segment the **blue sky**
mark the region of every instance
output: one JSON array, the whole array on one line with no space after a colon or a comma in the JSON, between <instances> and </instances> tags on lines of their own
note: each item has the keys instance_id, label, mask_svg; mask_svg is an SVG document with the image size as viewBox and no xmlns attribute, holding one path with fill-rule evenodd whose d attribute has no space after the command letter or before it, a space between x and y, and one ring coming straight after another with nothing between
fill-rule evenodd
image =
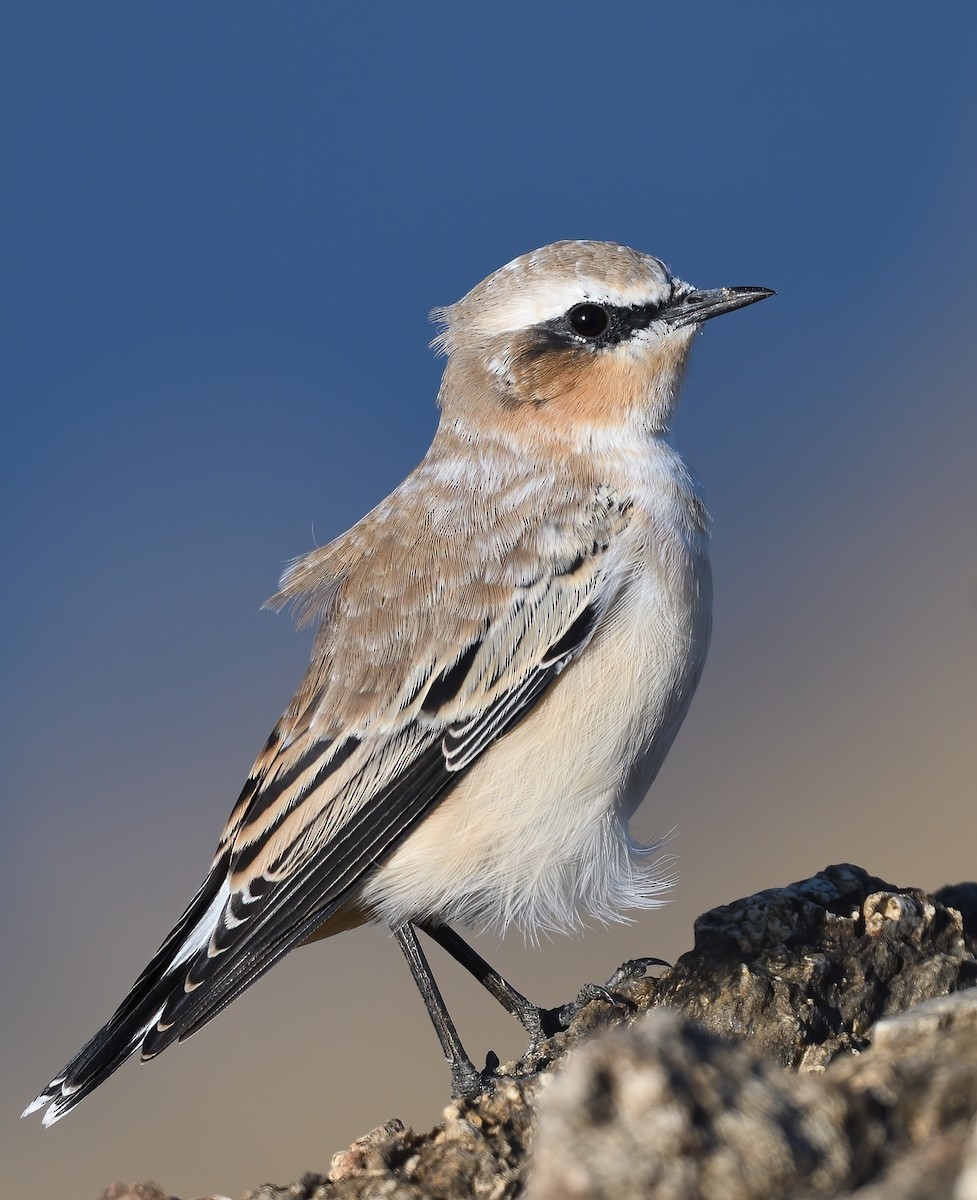
<instances>
[{"instance_id":1,"label":"blue sky","mask_svg":"<svg viewBox=\"0 0 977 1200\"><path fill-rule=\"evenodd\" d=\"M145 1072L122 1074L52 1133L7 1119L108 1014L192 893L247 768L298 679L309 642L260 609L286 560L348 527L413 467L430 440L439 372L427 316L515 255L561 237L609 238L655 253L696 285L761 284L778 298L710 326L696 348L677 436L704 481L716 522L716 639L701 693L643 816L645 832L679 826L682 882L672 906L629 929L553 946L543 960L506 945L515 981L537 978L549 1003L633 953L680 952L701 909L849 856L903 880L933 886L972 871L975 567L977 87L973 66L977 10L967 4L682 5L272 5L215 0L210 4L27 4L5 14L0 52L2 275L3 519L3 948L18 981L5 989L2 1144L8 1190L96 1192L115 1176L155 1176L179 1194L229 1190L326 1166L330 1152L391 1115L432 1122L445 1095L440 1061L395 949L367 932L291 959L207 1033ZM403 1055L404 1078L369 1077L340 1103L291 1073L335 1069L347 1080L372 1056ZM233 1120L219 1098L273 1069L285 1072L295 1109L257 1097ZM369 1020L400 1030L375 995L391 988L410 1025L385 1047ZM374 1001L350 1002L335 974L372 982ZM189 1088L208 1117L206 1136L181 1099ZM477 1054L492 1015L465 1027Z\"/></svg>"}]
</instances>

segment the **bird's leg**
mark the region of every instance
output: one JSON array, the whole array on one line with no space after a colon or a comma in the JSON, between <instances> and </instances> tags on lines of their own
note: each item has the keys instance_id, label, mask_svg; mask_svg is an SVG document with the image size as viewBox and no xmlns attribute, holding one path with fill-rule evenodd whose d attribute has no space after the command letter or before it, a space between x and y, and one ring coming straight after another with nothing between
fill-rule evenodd
<instances>
[{"instance_id":1,"label":"bird's leg","mask_svg":"<svg viewBox=\"0 0 977 1200\"><path fill-rule=\"evenodd\" d=\"M540 1041L551 1036L565 1027L560 1018L560 1009L541 1009L516 989L453 930L445 924L429 921L417 922L417 926L442 947L482 985L505 1009L521 1023L530 1036L530 1048L535 1049Z\"/></svg>"},{"instance_id":2,"label":"bird's leg","mask_svg":"<svg viewBox=\"0 0 977 1200\"><path fill-rule=\"evenodd\" d=\"M485 1092L485 1077L478 1071L465 1051L419 943L413 926L408 923L394 931L425 1004L451 1071L452 1096L471 1099Z\"/></svg>"},{"instance_id":3,"label":"bird's leg","mask_svg":"<svg viewBox=\"0 0 977 1200\"><path fill-rule=\"evenodd\" d=\"M641 977L650 966L670 966L665 960L654 957L644 957L628 961L616 970L604 986L593 984L585 984L574 1002L555 1008L543 1010L517 990L452 929L445 924L429 921L415 924L439 944L483 986L506 1010L520 1022L530 1035L529 1054L537 1049L540 1042L567 1028L577 1011L585 1004L597 998L620 1006L623 1002L614 995L618 988Z\"/></svg>"}]
</instances>

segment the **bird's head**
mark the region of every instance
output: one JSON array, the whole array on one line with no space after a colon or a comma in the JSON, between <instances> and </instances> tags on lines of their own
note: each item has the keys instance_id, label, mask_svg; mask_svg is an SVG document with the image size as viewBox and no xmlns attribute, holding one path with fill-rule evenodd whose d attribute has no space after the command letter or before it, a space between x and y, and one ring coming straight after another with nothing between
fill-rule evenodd
<instances>
[{"instance_id":1,"label":"bird's head","mask_svg":"<svg viewBox=\"0 0 977 1200\"><path fill-rule=\"evenodd\" d=\"M449 357L439 398L445 421L471 429L510 429L524 437L527 422L539 433L574 440L614 429L655 433L666 431L675 407L686 361L695 332L704 321L774 294L766 287L733 287L699 290L673 276L661 260L613 242L562 241L521 256L492 274L456 303L431 314L443 329L434 344Z\"/></svg>"}]
</instances>

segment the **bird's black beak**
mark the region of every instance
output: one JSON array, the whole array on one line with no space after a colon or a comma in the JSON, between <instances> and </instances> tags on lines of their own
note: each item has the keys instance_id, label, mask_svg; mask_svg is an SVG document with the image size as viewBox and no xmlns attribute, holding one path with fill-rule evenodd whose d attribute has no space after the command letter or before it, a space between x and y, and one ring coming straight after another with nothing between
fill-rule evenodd
<instances>
[{"instance_id":1,"label":"bird's black beak","mask_svg":"<svg viewBox=\"0 0 977 1200\"><path fill-rule=\"evenodd\" d=\"M674 328L701 323L711 318L757 302L776 294L773 290L761 287L740 286L693 291L677 296L670 303L661 317Z\"/></svg>"}]
</instances>

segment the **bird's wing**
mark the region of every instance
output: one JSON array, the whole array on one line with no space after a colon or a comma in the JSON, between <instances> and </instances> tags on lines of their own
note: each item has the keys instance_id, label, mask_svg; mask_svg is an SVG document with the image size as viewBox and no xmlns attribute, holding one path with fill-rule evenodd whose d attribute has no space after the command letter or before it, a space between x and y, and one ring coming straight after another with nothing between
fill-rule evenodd
<instances>
[{"instance_id":1,"label":"bird's wing","mask_svg":"<svg viewBox=\"0 0 977 1200\"><path fill-rule=\"evenodd\" d=\"M352 899L357 889L474 761L522 717L588 642L626 576L619 563L620 535L630 522L629 505L599 489L582 504L522 527L499 520L468 531L495 543L459 548L418 572L419 548L389 535L386 556L403 556L400 588L387 588L363 566L360 538L374 548L385 540L382 528L362 530L369 520L384 520L380 509L338 541L297 564L279 597L322 612L323 622L304 684L259 756L222 836L210 873L197 895L111 1020L68 1065L27 1111L52 1103L44 1121L56 1121L139 1047L145 1059L198 1030L285 954Z\"/></svg>"}]
</instances>

